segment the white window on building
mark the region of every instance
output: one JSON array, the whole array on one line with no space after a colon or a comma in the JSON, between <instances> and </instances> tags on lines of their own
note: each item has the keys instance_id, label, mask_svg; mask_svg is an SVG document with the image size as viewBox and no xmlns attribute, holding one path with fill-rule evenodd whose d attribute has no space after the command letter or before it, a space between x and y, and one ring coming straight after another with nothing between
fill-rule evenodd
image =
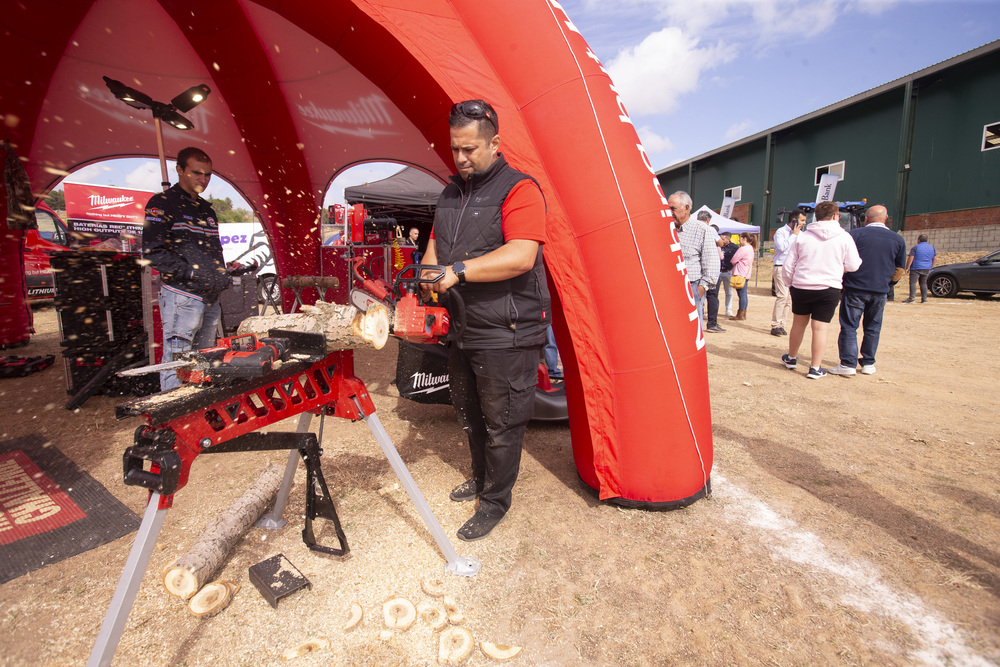
<instances>
[{"instance_id":1,"label":"white window on building","mask_svg":"<svg viewBox=\"0 0 1000 667\"><path fill-rule=\"evenodd\" d=\"M991 150L1000 148L1000 122L989 124L984 126L983 142L981 151Z\"/></svg>"},{"instance_id":2,"label":"white window on building","mask_svg":"<svg viewBox=\"0 0 1000 667\"><path fill-rule=\"evenodd\" d=\"M822 176L828 173L835 174L839 177L839 181L845 181L845 174L846 160L822 166L816 168L815 175L814 185L819 186L820 182Z\"/></svg>"},{"instance_id":3,"label":"white window on building","mask_svg":"<svg viewBox=\"0 0 1000 667\"><path fill-rule=\"evenodd\" d=\"M734 201L740 201L742 194L742 186L736 186L724 190L724 197L732 197Z\"/></svg>"}]
</instances>

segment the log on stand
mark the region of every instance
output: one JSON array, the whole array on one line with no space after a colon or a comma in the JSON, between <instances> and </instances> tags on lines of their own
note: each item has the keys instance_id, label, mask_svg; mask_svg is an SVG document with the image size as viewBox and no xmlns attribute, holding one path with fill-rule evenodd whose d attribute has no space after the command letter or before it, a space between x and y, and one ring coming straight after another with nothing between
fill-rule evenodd
<instances>
[{"instance_id":1,"label":"log on stand","mask_svg":"<svg viewBox=\"0 0 1000 667\"><path fill-rule=\"evenodd\" d=\"M183 556L164 570L163 583L168 592L186 601L201 589L221 567L230 549L266 511L277 492L284 473L284 466L275 464L269 466L237 501L215 519Z\"/></svg>"},{"instance_id":2,"label":"log on stand","mask_svg":"<svg viewBox=\"0 0 1000 667\"><path fill-rule=\"evenodd\" d=\"M320 301L312 305L304 306L299 313L247 317L241 324L238 331L240 335L252 333L265 337L272 328L322 334L326 337L328 351L368 347L381 350L389 338L389 313L384 306L375 303L365 312L351 305L333 304Z\"/></svg>"}]
</instances>

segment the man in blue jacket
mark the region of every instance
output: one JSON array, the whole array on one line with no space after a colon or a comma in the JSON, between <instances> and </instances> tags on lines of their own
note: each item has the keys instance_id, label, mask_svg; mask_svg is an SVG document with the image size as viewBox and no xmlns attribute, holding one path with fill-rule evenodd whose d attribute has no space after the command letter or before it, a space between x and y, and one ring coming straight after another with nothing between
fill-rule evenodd
<instances>
[{"instance_id":1,"label":"man in blue jacket","mask_svg":"<svg viewBox=\"0 0 1000 667\"><path fill-rule=\"evenodd\" d=\"M159 301L163 338L162 362L169 362L182 351L212 347L216 341L216 330L222 315L218 299L229 283L218 230L218 218L211 205L199 196L206 188L212 176L212 161L200 148L189 147L180 151L177 158L178 183L162 193L153 195L146 204L142 255L160 275ZM174 370L160 372L161 391L175 388L181 384Z\"/></svg>"},{"instance_id":2,"label":"man in blue jacket","mask_svg":"<svg viewBox=\"0 0 1000 667\"><path fill-rule=\"evenodd\" d=\"M859 360L862 374L870 375L876 372L875 359L882 322L882 317L891 279L897 268L903 268L906 260L905 243L901 235L889 229L885 224L888 218L886 208L881 205L873 205L866 211L866 226L850 231L862 260L861 267L856 271L844 274L842 298L840 306L840 333L838 339L840 365L829 369L829 373L844 376L855 376ZM863 321L863 338L859 354L857 331Z\"/></svg>"}]
</instances>

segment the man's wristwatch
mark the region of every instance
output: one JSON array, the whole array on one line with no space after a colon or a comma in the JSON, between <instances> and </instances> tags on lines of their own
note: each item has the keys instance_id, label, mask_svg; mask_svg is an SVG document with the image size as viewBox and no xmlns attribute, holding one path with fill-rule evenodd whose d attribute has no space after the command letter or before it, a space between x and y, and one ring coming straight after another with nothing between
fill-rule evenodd
<instances>
[{"instance_id":1,"label":"man's wristwatch","mask_svg":"<svg viewBox=\"0 0 1000 667\"><path fill-rule=\"evenodd\" d=\"M452 269L457 277L460 285L466 285L466 275L465 277L466 267L462 261L458 261L452 264Z\"/></svg>"}]
</instances>

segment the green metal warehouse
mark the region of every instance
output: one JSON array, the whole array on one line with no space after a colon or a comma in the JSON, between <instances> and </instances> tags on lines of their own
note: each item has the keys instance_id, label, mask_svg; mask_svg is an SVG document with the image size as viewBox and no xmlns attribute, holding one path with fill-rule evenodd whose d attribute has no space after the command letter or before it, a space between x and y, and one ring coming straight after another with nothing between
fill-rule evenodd
<instances>
[{"instance_id":1,"label":"green metal warehouse","mask_svg":"<svg viewBox=\"0 0 1000 667\"><path fill-rule=\"evenodd\" d=\"M940 252L1000 249L1000 39L943 62L658 172L657 176L665 194L684 189L692 195L696 208L706 203L717 211L725 194L737 198L734 218L760 226L763 238L769 240L777 227L777 211L815 200L821 173L831 172L840 175L835 200L886 204L893 228L903 233L909 247L924 232Z\"/></svg>"}]
</instances>

